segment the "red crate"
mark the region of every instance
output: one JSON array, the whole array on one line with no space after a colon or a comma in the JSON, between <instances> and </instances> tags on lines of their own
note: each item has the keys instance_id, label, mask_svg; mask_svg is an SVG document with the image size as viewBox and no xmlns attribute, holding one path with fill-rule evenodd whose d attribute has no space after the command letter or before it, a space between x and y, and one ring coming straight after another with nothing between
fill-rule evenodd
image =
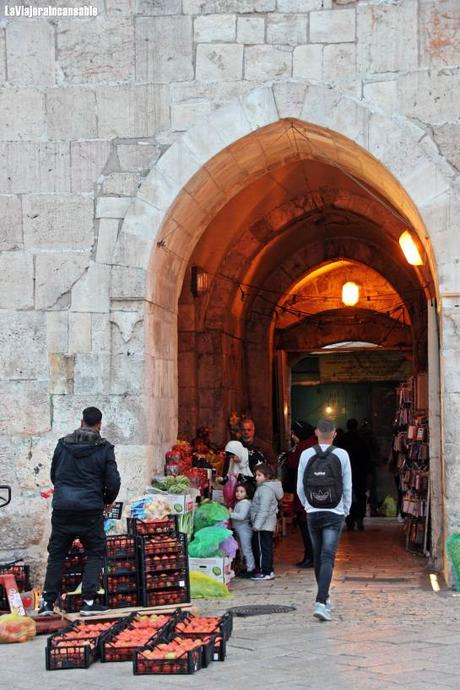
<instances>
[{"instance_id":1,"label":"red crate","mask_svg":"<svg viewBox=\"0 0 460 690\"><path fill-rule=\"evenodd\" d=\"M10 574L14 576L17 586L19 592L27 591L31 589L30 578L29 580L30 567L21 562L0 565L0 575ZM9 602L3 585L0 585L0 610L9 610Z\"/></svg>"},{"instance_id":2,"label":"red crate","mask_svg":"<svg viewBox=\"0 0 460 690\"><path fill-rule=\"evenodd\" d=\"M101 646L101 662L120 662L132 660L134 651L141 646L145 646L147 643L166 630L174 625L175 620L173 615L169 615L157 616L156 628L150 616L142 616L134 614L128 618L123 621L125 622L104 636ZM126 644L120 644L130 631L135 630L145 630L145 636L143 642L139 644L139 642L133 643L126 639ZM149 622L149 618L151 622L151 627L146 627Z\"/></svg>"},{"instance_id":3,"label":"red crate","mask_svg":"<svg viewBox=\"0 0 460 690\"><path fill-rule=\"evenodd\" d=\"M108 559L134 559L136 556L136 548L135 537L128 535L114 535L107 537L107 545L106 554Z\"/></svg>"}]
</instances>

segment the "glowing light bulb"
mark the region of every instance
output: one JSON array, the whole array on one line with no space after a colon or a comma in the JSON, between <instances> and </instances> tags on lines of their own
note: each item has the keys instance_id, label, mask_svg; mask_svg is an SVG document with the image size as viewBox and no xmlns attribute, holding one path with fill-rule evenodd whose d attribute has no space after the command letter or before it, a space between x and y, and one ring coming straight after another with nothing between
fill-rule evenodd
<instances>
[{"instance_id":1,"label":"glowing light bulb","mask_svg":"<svg viewBox=\"0 0 460 690\"><path fill-rule=\"evenodd\" d=\"M399 243L407 261L411 265L418 266L423 265L423 261L420 254L418 249L409 231L404 231L399 238Z\"/></svg>"},{"instance_id":2,"label":"glowing light bulb","mask_svg":"<svg viewBox=\"0 0 460 690\"><path fill-rule=\"evenodd\" d=\"M359 300L359 296L360 290L359 286L355 283L351 281L345 283L342 287L342 301L345 306L352 306L356 305Z\"/></svg>"},{"instance_id":3,"label":"glowing light bulb","mask_svg":"<svg viewBox=\"0 0 460 690\"><path fill-rule=\"evenodd\" d=\"M325 413L328 414L332 414L333 410L333 409L330 405L326 405L325 409Z\"/></svg>"}]
</instances>

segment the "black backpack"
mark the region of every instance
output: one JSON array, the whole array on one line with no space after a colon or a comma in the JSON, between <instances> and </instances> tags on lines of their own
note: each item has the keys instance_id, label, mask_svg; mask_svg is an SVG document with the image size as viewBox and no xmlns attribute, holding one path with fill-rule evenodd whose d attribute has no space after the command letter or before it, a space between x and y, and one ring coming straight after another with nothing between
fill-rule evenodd
<instances>
[{"instance_id":1,"label":"black backpack","mask_svg":"<svg viewBox=\"0 0 460 690\"><path fill-rule=\"evenodd\" d=\"M320 509L333 509L338 505L341 499L343 491L342 468L340 460L334 452L336 449L332 444L324 452L319 445L314 446L315 454L308 461L304 474L303 481L304 491L308 502L312 507Z\"/></svg>"}]
</instances>

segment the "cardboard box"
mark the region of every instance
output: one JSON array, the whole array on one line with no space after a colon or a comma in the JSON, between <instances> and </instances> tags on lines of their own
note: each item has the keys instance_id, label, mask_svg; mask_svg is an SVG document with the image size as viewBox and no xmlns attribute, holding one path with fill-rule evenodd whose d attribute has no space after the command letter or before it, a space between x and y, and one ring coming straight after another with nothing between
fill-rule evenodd
<instances>
[{"instance_id":1,"label":"cardboard box","mask_svg":"<svg viewBox=\"0 0 460 690\"><path fill-rule=\"evenodd\" d=\"M223 557L205 558L195 558L189 557L189 570L202 573L224 584L228 584L234 576L234 572L231 568L231 559L227 556Z\"/></svg>"},{"instance_id":2,"label":"cardboard box","mask_svg":"<svg viewBox=\"0 0 460 690\"><path fill-rule=\"evenodd\" d=\"M171 514L178 515L178 526L180 531L188 536L189 540L193 533L193 517L195 506L195 498L193 493L185 494L169 494L150 487L147 488L145 493L151 495L157 495L170 504L171 510Z\"/></svg>"}]
</instances>

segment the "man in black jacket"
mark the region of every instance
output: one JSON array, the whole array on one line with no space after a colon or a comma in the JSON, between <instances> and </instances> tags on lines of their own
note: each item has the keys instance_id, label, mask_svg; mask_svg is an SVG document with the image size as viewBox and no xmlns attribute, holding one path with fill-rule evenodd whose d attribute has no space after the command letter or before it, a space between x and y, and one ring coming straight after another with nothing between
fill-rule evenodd
<instances>
[{"instance_id":1,"label":"man in black jacket","mask_svg":"<svg viewBox=\"0 0 460 690\"><path fill-rule=\"evenodd\" d=\"M52 529L48 547L49 555L43 595L44 602L39 612L41 616L52 615L54 603L59 596L64 559L74 539L79 538L85 550L87 558L82 581L82 594L84 602L80 614L92 615L107 609L95 602L99 584L100 573L103 566L106 544L103 513L105 505L110 505L116 499L120 486L120 478L115 460L114 447L100 435L102 413L96 407L89 407L83 411L81 427L59 441L54 452L51 468L51 480L54 485Z\"/></svg>"}]
</instances>

